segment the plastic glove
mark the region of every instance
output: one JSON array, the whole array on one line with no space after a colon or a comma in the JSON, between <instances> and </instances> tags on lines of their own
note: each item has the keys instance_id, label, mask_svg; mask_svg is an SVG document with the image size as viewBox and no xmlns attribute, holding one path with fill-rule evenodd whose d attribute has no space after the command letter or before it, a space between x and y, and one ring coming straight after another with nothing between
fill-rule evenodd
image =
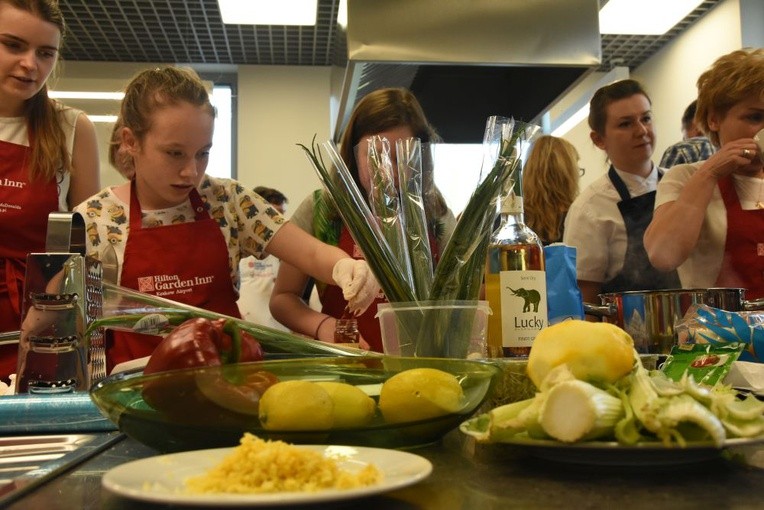
<instances>
[{"instance_id":1,"label":"plastic glove","mask_svg":"<svg viewBox=\"0 0 764 510\"><path fill-rule=\"evenodd\" d=\"M348 302L348 307L355 315L359 315L364 312L377 296L380 288L374 276L367 263L362 260L357 260L350 258L343 258L336 263L333 269L332 277L337 285L343 289L343 296Z\"/></svg>"}]
</instances>

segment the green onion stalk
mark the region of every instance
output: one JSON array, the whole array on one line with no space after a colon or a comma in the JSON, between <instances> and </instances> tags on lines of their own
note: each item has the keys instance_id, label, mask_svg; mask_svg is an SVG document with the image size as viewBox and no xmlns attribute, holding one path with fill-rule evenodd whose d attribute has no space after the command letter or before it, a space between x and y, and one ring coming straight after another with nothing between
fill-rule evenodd
<instances>
[{"instance_id":1,"label":"green onion stalk","mask_svg":"<svg viewBox=\"0 0 764 510\"><path fill-rule=\"evenodd\" d=\"M334 345L257 324L238 318L214 312L164 298L147 294L109 283L103 282L103 315L90 323L85 334L86 338L100 328L134 331L155 334L165 333L186 320L199 317L211 320L223 319L227 321L226 330L232 330L235 335L236 330L246 331L256 338L266 353L287 353L308 356L322 355L341 356L375 356L379 354L353 348Z\"/></svg>"},{"instance_id":2,"label":"green onion stalk","mask_svg":"<svg viewBox=\"0 0 764 510\"><path fill-rule=\"evenodd\" d=\"M436 269L430 296L430 301L477 300L483 278L485 257L490 236L497 213L500 198L511 186L513 175L521 165L520 155L525 154L529 140L538 131L539 127L519 122L517 130L515 120L493 116L488 119L484 139L485 156L483 170L488 166L492 169L487 172L473 193L458 222ZM455 317L446 309L433 309L427 312L417 341L416 356L441 356L452 348L447 344L459 345L468 343L472 327L472 320L466 320L465 316Z\"/></svg>"},{"instance_id":3,"label":"green onion stalk","mask_svg":"<svg viewBox=\"0 0 764 510\"><path fill-rule=\"evenodd\" d=\"M418 138L397 139L396 149L398 177L402 206L403 221L415 292L418 300L428 299L433 279L433 260L429 238L423 193L422 162L422 152L421 143Z\"/></svg>"},{"instance_id":4,"label":"green onion stalk","mask_svg":"<svg viewBox=\"0 0 764 510\"><path fill-rule=\"evenodd\" d=\"M376 136L367 139L368 149L368 155L367 160L370 173L370 179L369 202L371 211L376 217L379 223L380 229L392 252L396 256L401 274L405 277L409 287L414 288L414 284L408 246L404 232L404 217L401 210L401 202L395 184L390 153L390 145L387 138Z\"/></svg>"},{"instance_id":5,"label":"green onion stalk","mask_svg":"<svg viewBox=\"0 0 764 510\"><path fill-rule=\"evenodd\" d=\"M314 137L311 148L298 144L305 152L323 184L333 199L342 218L353 238L364 254L365 258L387 298L390 302L414 302L416 298L407 278L403 275L397 258L392 252L366 202L351 177L345 164L332 141L328 141L323 144L323 149L329 156L336 172L330 173Z\"/></svg>"}]
</instances>

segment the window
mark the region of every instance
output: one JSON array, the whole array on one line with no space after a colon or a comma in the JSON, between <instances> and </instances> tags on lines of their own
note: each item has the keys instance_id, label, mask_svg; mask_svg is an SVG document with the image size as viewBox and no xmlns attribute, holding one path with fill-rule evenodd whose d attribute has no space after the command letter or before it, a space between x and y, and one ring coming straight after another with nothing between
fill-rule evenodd
<instances>
[{"instance_id":1,"label":"window","mask_svg":"<svg viewBox=\"0 0 764 510\"><path fill-rule=\"evenodd\" d=\"M235 178L234 159L233 97L232 86L227 84L215 84L211 96L211 101L217 112L212 147L206 173L211 176L225 178Z\"/></svg>"},{"instance_id":2,"label":"window","mask_svg":"<svg viewBox=\"0 0 764 510\"><path fill-rule=\"evenodd\" d=\"M432 152L434 167L434 182L444 197L453 214L457 216L463 211L479 182L483 153L483 144L440 144L432 144Z\"/></svg>"}]
</instances>

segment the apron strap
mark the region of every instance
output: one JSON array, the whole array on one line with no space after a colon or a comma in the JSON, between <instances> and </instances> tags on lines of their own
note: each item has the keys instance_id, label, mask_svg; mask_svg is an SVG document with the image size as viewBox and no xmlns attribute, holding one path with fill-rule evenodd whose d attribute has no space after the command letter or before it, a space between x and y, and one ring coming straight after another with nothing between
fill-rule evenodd
<instances>
[{"instance_id":1,"label":"apron strap","mask_svg":"<svg viewBox=\"0 0 764 510\"><path fill-rule=\"evenodd\" d=\"M623 201L628 200L632 197L626 185L615 170L611 164L608 171L608 176L619 195ZM657 180L660 181L663 175L659 168L658 171Z\"/></svg>"}]
</instances>

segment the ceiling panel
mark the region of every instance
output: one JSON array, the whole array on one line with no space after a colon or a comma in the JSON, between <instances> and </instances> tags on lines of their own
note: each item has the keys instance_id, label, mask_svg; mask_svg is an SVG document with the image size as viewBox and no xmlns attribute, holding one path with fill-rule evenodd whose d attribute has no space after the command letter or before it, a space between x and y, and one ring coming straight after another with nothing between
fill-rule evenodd
<instances>
[{"instance_id":1,"label":"ceiling panel","mask_svg":"<svg viewBox=\"0 0 764 510\"><path fill-rule=\"evenodd\" d=\"M223 25L216 0L59 0L68 24L68 31L62 55L68 61L157 62L195 64L224 64L322 66L341 64L346 60L342 43L335 41L335 22L340 0L318 0L317 25L308 27ZM720 0L706 0L672 30L661 36L638 36L604 35L602 39L602 70L608 70L617 64L634 69L713 8ZM392 15L388 21L395 22Z\"/></svg>"}]
</instances>

